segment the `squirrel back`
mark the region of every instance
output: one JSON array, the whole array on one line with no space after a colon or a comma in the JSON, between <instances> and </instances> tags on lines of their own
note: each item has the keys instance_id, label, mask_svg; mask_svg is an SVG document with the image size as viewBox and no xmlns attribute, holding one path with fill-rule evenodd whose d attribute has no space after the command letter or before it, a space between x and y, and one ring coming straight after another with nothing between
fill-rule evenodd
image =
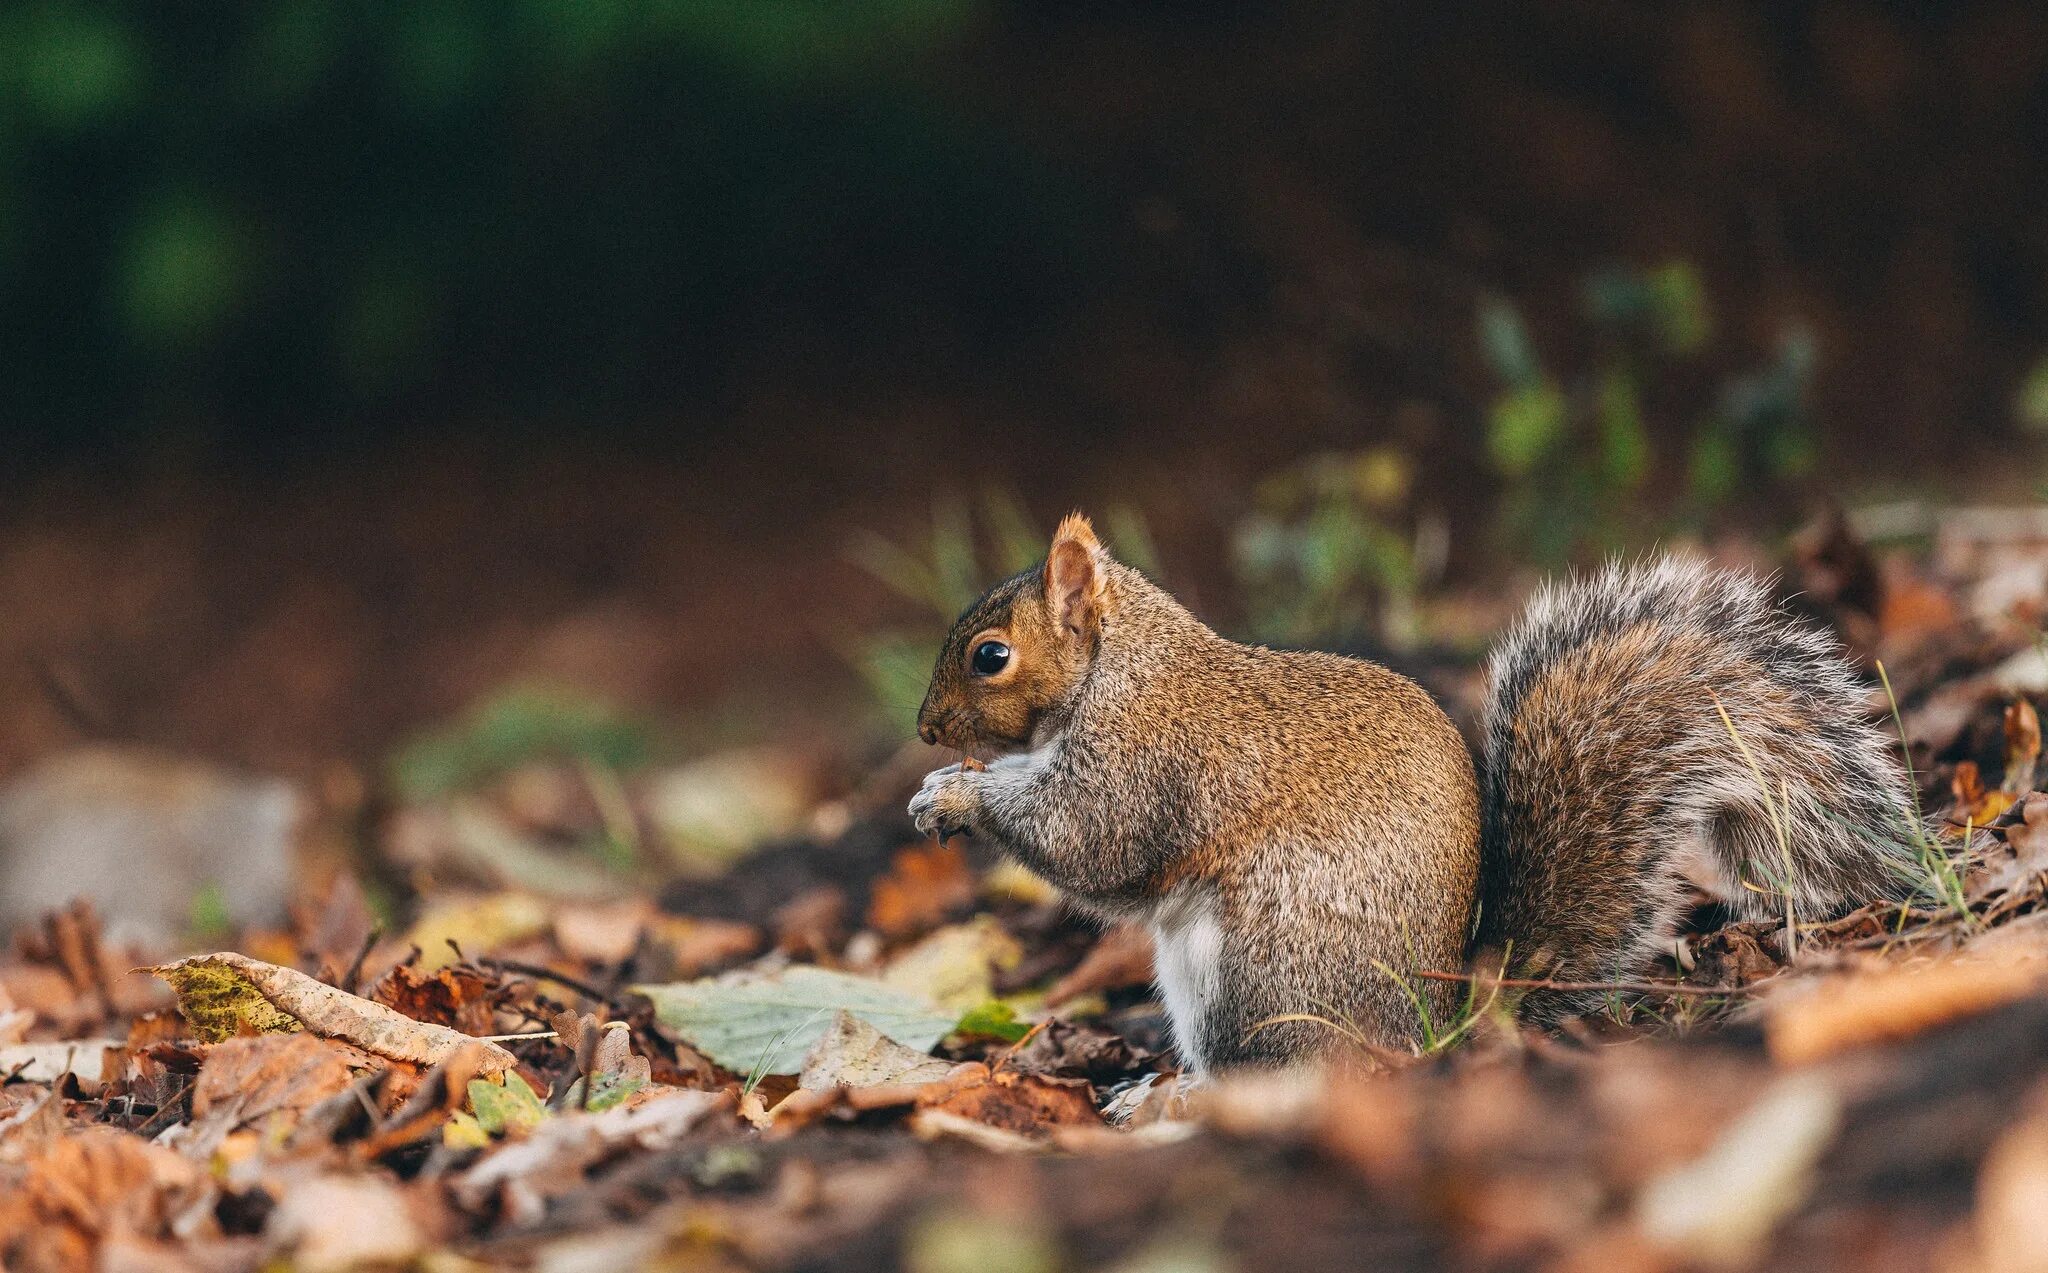
<instances>
[{"instance_id":1,"label":"squirrel back","mask_svg":"<svg viewBox=\"0 0 2048 1273\"><path fill-rule=\"evenodd\" d=\"M1811 917L1908 890L1916 877L1915 820L1891 740L1864 715L1862 692L1835 641L1777 608L1761 579L1683 559L1612 566L1592 578L1545 586L1493 656L1484 730L1480 917L1475 948L1519 971L1561 981L1625 980L1669 950L1694 885L1743 918ZM1539 993L1523 1001L1524 1016L1549 1021L1590 1006L1571 996Z\"/></svg>"}]
</instances>

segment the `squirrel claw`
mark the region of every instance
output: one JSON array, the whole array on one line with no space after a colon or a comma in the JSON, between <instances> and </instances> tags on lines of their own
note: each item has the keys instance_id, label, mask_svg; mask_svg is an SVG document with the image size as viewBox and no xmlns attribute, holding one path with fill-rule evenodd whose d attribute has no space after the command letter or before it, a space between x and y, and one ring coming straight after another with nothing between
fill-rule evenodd
<instances>
[{"instance_id":1,"label":"squirrel claw","mask_svg":"<svg viewBox=\"0 0 2048 1273\"><path fill-rule=\"evenodd\" d=\"M916 830L942 841L954 834L969 832L973 797L965 789L968 776L958 764L930 772L908 805L908 812Z\"/></svg>"}]
</instances>

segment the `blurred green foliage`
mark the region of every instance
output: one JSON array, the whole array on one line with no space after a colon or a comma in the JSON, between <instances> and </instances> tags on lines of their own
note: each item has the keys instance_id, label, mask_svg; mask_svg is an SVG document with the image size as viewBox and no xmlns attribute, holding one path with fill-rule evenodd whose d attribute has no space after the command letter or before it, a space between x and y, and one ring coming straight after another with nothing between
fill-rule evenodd
<instances>
[{"instance_id":1,"label":"blurred green foliage","mask_svg":"<svg viewBox=\"0 0 2048 1273\"><path fill-rule=\"evenodd\" d=\"M454 722L416 738L398 751L391 763L392 782L402 797L419 801L469 789L526 763L580 760L598 774L641 767L654 758L658 742L651 726L605 702L565 689L530 685L509 688L479 703Z\"/></svg>"},{"instance_id":2,"label":"blurred green foliage","mask_svg":"<svg viewBox=\"0 0 2048 1273\"><path fill-rule=\"evenodd\" d=\"M826 358L936 327L998 341L1082 305L1116 257L1101 228L1118 222L1102 192L1051 172L1003 125L960 110L947 89L947 51L984 16L980 0L452 0L426 5L355 6L335 0L232 0L199 8L125 0L28 0L0 9L0 292L6 299L0 370L16 401L0 427L31 443L56 426L84 432L121 428L130 408L217 410L270 436L276 411L292 420L488 384L494 404L577 405L676 390L715 394L767 321ZM887 287L879 262L916 277L900 292Z\"/></svg>"},{"instance_id":3,"label":"blurred green foliage","mask_svg":"<svg viewBox=\"0 0 2048 1273\"><path fill-rule=\"evenodd\" d=\"M1504 487L1499 526L1518 556L1553 565L1700 519L1739 497L1766 498L1807 472L1814 457L1808 401L1814 361L1813 338L1802 327L1788 327L1765 365L1703 389L1700 368L1713 349L1714 323L1702 280L1690 265L1676 261L1649 270L1607 269L1587 279L1582 299L1591 356L1575 374L1558 373L1540 358L1519 308L1497 297L1482 304L1478 317L1478 342L1500 386L1488 410L1485 446ZM1685 494L1675 505L1654 481L1660 470L1675 471ZM1653 410L1681 413L1652 424ZM1659 456L1654 439L1667 439L1667 454Z\"/></svg>"},{"instance_id":4,"label":"blurred green foliage","mask_svg":"<svg viewBox=\"0 0 2048 1273\"><path fill-rule=\"evenodd\" d=\"M1416 639L1415 603L1422 575L1414 535L1407 527L1414 474L1410 460L1396 448L1382 447L1313 457L1265 479L1257 488L1253 510L1236 525L1233 541L1234 562L1247 624L1256 640L1284 645L1350 642L1368 635L1400 649Z\"/></svg>"}]
</instances>

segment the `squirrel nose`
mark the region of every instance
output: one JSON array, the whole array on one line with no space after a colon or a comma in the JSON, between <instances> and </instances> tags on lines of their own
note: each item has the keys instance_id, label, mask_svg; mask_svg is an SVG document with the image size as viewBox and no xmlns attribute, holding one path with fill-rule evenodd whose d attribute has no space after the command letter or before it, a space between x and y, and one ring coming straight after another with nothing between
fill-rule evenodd
<instances>
[{"instance_id":1,"label":"squirrel nose","mask_svg":"<svg viewBox=\"0 0 2048 1273\"><path fill-rule=\"evenodd\" d=\"M927 744L936 745L940 739L937 726L931 723L922 723L919 728L919 735Z\"/></svg>"}]
</instances>

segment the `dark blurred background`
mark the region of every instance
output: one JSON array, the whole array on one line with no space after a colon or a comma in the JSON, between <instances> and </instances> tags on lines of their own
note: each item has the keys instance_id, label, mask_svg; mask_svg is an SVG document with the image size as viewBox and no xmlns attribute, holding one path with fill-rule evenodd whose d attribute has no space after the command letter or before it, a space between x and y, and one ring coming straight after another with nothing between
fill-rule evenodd
<instances>
[{"instance_id":1,"label":"dark blurred background","mask_svg":"<svg viewBox=\"0 0 2048 1273\"><path fill-rule=\"evenodd\" d=\"M1079 4L976 0L450 0L424 5L15 1L0 11L0 772L81 737L135 740L284 772L375 760L428 723L528 682L684 722L685 743L842 729L892 736L950 607L1075 503L1233 632L1404 650L1476 640L1438 598L1654 540L1777 535L1825 500L2033 498L2048 393L2048 10L2028 3L1881 3Z\"/></svg>"}]
</instances>

